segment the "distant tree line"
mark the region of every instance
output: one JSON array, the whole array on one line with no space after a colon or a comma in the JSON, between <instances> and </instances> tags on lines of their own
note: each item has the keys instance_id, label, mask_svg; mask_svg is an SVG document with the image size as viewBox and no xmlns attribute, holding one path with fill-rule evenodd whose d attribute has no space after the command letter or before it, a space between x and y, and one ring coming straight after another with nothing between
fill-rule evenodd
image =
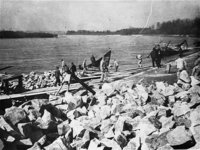
<instances>
[{"instance_id":1,"label":"distant tree line","mask_svg":"<svg viewBox=\"0 0 200 150\"><path fill-rule=\"evenodd\" d=\"M192 20L188 19L182 19L182 20L180 19L169 21L161 23L157 23L157 29L154 30L155 33L162 34L170 34L187 35L191 35L200 36L200 18L196 18Z\"/></svg>"},{"instance_id":2,"label":"distant tree line","mask_svg":"<svg viewBox=\"0 0 200 150\"><path fill-rule=\"evenodd\" d=\"M67 32L67 34L74 35L106 35L115 34L115 32L109 31L110 30L102 31L93 31L85 30L81 30L75 31L71 30Z\"/></svg>"},{"instance_id":3,"label":"distant tree line","mask_svg":"<svg viewBox=\"0 0 200 150\"><path fill-rule=\"evenodd\" d=\"M54 34L42 32L31 32L15 31L0 31L0 38L46 38L57 37L57 34Z\"/></svg>"},{"instance_id":4,"label":"distant tree line","mask_svg":"<svg viewBox=\"0 0 200 150\"><path fill-rule=\"evenodd\" d=\"M200 17L193 19L178 19L161 23L158 22L157 24L147 28L131 28L123 29L115 31L108 31L110 30L104 31L94 31L82 30L74 31L72 30L67 32L67 34L74 35L113 35L117 34L124 35L143 34L160 34L175 35L173 34L180 35L185 35L200 36Z\"/></svg>"}]
</instances>

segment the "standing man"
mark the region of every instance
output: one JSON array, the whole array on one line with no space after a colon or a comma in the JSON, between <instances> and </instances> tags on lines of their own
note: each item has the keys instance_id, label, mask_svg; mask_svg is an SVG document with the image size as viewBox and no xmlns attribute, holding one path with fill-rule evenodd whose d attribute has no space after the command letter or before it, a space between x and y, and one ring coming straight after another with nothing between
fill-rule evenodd
<instances>
[{"instance_id":1,"label":"standing man","mask_svg":"<svg viewBox=\"0 0 200 150\"><path fill-rule=\"evenodd\" d=\"M179 55L182 55L183 51L181 46L178 47Z\"/></svg>"},{"instance_id":2,"label":"standing man","mask_svg":"<svg viewBox=\"0 0 200 150\"><path fill-rule=\"evenodd\" d=\"M139 53L136 57L136 58L138 61L138 67L141 68L142 68L142 55L140 54Z\"/></svg>"},{"instance_id":3,"label":"standing man","mask_svg":"<svg viewBox=\"0 0 200 150\"><path fill-rule=\"evenodd\" d=\"M67 91L69 91L70 83L71 77L71 73L70 75L68 71L67 71L65 72L64 72L63 76L62 85L66 83L68 86Z\"/></svg>"},{"instance_id":4,"label":"standing man","mask_svg":"<svg viewBox=\"0 0 200 150\"><path fill-rule=\"evenodd\" d=\"M62 72L63 74L64 70L65 63L63 59L61 59L61 67Z\"/></svg>"},{"instance_id":5,"label":"standing man","mask_svg":"<svg viewBox=\"0 0 200 150\"><path fill-rule=\"evenodd\" d=\"M96 63L95 57L92 55L90 59L93 67L94 65L95 67L95 61Z\"/></svg>"},{"instance_id":6,"label":"standing man","mask_svg":"<svg viewBox=\"0 0 200 150\"><path fill-rule=\"evenodd\" d=\"M71 66L71 68L70 69L73 75L74 73L74 76L76 71L77 71L76 67L72 61Z\"/></svg>"},{"instance_id":7,"label":"standing man","mask_svg":"<svg viewBox=\"0 0 200 150\"><path fill-rule=\"evenodd\" d=\"M59 85L59 87L61 82L60 79L61 75L62 76L60 72L59 67L57 65L55 72L55 76L56 80L54 86L55 86Z\"/></svg>"},{"instance_id":8,"label":"standing man","mask_svg":"<svg viewBox=\"0 0 200 150\"><path fill-rule=\"evenodd\" d=\"M114 66L116 73L118 70L119 64L118 63L115 58L114 60Z\"/></svg>"},{"instance_id":9,"label":"standing man","mask_svg":"<svg viewBox=\"0 0 200 150\"><path fill-rule=\"evenodd\" d=\"M192 86L196 85L200 85L200 57L195 61L194 65L195 65L192 71L191 78L192 82L191 80L191 84Z\"/></svg>"},{"instance_id":10,"label":"standing man","mask_svg":"<svg viewBox=\"0 0 200 150\"><path fill-rule=\"evenodd\" d=\"M64 73L69 73L69 68L66 63L64 66Z\"/></svg>"},{"instance_id":11,"label":"standing man","mask_svg":"<svg viewBox=\"0 0 200 150\"><path fill-rule=\"evenodd\" d=\"M161 61L162 55L160 45L158 43L157 48L157 62L156 60L157 64L156 62L158 68L162 67L161 66Z\"/></svg>"},{"instance_id":12,"label":"standing man","mask_svg":"<svg viewBox=\"0 0 200 150\"><path fill-rule=\"evenodd\" d=\"M86 59L84 59L82 66L83 70L86 71L87 70Z\"/></svg>"},{"instance_id":13,"label":"standing man","mask_svg":"<svg viewBox=\"0 0 200 150\"><path fill-rule=\"evenodd\" d=\"M179 80L180 74L181 72L187 68L187 64L185 60L182 58L182 54L179 54L179 58L176 60L175 61L177 68L177 77Z\"/></svg>"},{"instance_id":14,"label":"standing man","mask_svg":"<svg viewBox=\"0 0 200 150\"><path fill-rule=\"evenodd\" d=\"M147 57L148 59L150 55L152 60L152 65L154 68L158 57L158 56L156 48L156 44L150 53Z\"/></svg>"},{"instance_id":15,"label":"standing man","mask_svg":"<svg viewBox=\"0 0 200 150\"><path fill-rule=\"evenodd\" d=\"M103 57L100 63L101 77L101 81L99 82L104 82L105 79L107 79L107 75L108 69L106 65L105 58Z\"/></svg>"}]
</instances>

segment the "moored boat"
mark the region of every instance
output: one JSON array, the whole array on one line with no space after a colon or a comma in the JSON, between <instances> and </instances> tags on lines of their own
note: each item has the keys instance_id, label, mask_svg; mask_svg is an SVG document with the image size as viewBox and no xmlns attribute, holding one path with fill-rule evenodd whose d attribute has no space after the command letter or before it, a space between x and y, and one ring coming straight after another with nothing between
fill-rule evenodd
<instances>
[{"instance_id":1,"label":"moored boat","mask_svg":"<svg viewBox=\"0 0 200 150\"><path fill-rule=\"evenodd\" d=\"M87 65L86 67L90 70L94 70L98 71L100 66L100 63L103 57L104 57L107 67L108 66L110 62L111 54L111 50L109 51L103 55L104 56L98 59L99 60L94 60L92 63ZM84 68L80 65L79 64L79 69L83 70L82 69Z\"/></svg>"}]
</instances>

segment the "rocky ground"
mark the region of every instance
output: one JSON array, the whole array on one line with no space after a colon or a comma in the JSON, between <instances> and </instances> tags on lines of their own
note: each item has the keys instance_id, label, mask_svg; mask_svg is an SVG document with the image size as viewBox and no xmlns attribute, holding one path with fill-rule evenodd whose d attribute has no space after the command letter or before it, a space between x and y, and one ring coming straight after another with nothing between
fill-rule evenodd
<instances>
[{"instance_id":1,"label":"rocky ground","mask_svg":"<svg viewBox=\"0 0 200 150\"><path fill-rule=\"evenodd\" d=\"M100 86L95 86L96 95L93 95L84 90L81 90L75 93L69 93L67 92L63 95L58 96L50 95L48 99L33 99L17 107L13 106L5 110L5 114L0 117L0 148L8 149L51 150L149 150L161 150L188 149L192 150L200 148L200 86L193 86L187 91L178 86L175 82L174 74L164 74L165 68L162 69L152 69L144 73L144 72L125 79L110 83L105 83ZM193 57L188 56L187 60L191 65L196 56L194 54ZM169 82L163 82L164 80Z\"/></svg>"}]
</instances>

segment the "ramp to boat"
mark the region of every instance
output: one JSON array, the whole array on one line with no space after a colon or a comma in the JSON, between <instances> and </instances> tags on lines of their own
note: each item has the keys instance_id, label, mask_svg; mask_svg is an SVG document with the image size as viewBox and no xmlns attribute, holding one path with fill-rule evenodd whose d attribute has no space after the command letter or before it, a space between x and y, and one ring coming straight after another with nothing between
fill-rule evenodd
<instances>
[{"instance_id":1,"label":"ramp to boat","mask_svg":"<svg viewBox=\"0 0 200 150\"><path fill-rule=\"evenodd\" d=\"M25 92L17 94L5 95L0 95L0 101L3 100L11 99L15 99L20 98L33 96L45 94L53 93L57 92L60 87L60 86L56 87L50 87L37 89L30 91ZM81 85L77 83L78 84L74 84L70 85L70 90L75 90L81 87ZM67 89L67 85L63 85L62 90L62 91L66 91Z\"/></svg>"}]
</instances>

